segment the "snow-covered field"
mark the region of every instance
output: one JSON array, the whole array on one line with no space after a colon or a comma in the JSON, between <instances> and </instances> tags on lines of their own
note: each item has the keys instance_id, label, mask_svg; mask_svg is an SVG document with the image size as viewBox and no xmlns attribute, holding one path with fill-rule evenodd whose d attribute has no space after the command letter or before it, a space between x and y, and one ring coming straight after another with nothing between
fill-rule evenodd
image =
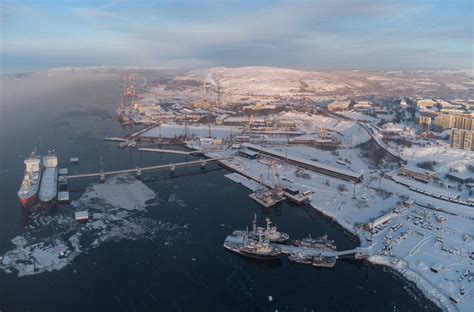
<instances>
[{"instance_id":1,"label":"snow-covered field","mask_svg":"<svg viewBox=\"0 0 474 312\"><path fill-rule=\"evenodd\" d=\"M459 172L469 174L474 178L474 174L468 170L468 165L474 166L474 152L460 149L451 148L447 145L442 146L434 146L418 147L420 146L402 149L402 156L410 162L417 163L417 162L432 161L436 162L434 167L440 176L444 175L453 169Z\"/></svg>"}]
</instances>

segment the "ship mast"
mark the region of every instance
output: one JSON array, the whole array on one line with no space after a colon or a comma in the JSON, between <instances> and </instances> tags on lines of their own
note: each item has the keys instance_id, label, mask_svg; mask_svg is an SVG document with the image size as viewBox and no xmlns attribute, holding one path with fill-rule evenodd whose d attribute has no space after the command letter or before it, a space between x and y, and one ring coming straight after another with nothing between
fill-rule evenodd
<instances>
[{"instance_id":1,"label":"ship mast","mask_svg":"<svg viewBox=\"0 0 474 312\"><path fill-rule=\"evenodd\" d=\"M253 231L255 235L257 231L257 214L254 214L253 225L252 223L253 227Z\"/></svg>"}]
</instances>

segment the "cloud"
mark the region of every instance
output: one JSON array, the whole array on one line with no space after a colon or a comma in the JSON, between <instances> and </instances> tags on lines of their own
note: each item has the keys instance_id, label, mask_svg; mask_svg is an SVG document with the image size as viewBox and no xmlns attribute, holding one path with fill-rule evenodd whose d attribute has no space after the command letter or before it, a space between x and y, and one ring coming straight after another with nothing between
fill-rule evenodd
<instances>
[{"instance_id":1,"label":"cloud","mask_svg":"<svg viewBox=\"0 0 474 312\"><path fill-rule=\"evenodd\" d=\"M119 18L116 14L106 11L100 9L90 8L78 8L77 11L80 14L86 17L90 17L104 19L117 19Z\"/></svg>"},{"instance_id":2,"label":"cloud","mask_svg":"<svg viewBox=\"0 0 474 312\"><path fill-rule=\"evenodd\" d=\"M270 65L317 69L365 68L396 69L401 66L416 68L418 63L426 67L470 67L469 50L472 56L472 12L457 4L439 3L428 1L387 1L371 0L345 1L341 0L248 2L244 1L138 1L112 1L100 4L86 6L80 2L44 10L50 32L43 37L33 37L16 32L13 28L2 49L9 53L25 54L32 53L64 59L70 58L73 66L76 59L96 64L119 65L167 66L171 64L184 67L224 65ZM54 33L53 29L69 28L62 33ZM64 19L65 12L73 13L70 19Z\"/></svg>"}]
</instances>

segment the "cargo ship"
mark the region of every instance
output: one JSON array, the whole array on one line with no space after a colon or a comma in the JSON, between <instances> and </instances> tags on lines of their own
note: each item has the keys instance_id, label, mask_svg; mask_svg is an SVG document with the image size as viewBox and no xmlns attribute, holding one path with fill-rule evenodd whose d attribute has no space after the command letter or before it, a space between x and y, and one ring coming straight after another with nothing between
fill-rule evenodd
<instances>
[{"instance_id":1,"label":"cargo ship","mask_svg":"<svg viewBox=\"0 0 474 312\"><path fill-rule=\"evenodd\" d=\"M19 190L17 194L20 203L23 207L28 208L34 205L37 200L39 187L41 179L41 161L40 157L36 156L36 152L32 152L29 158L24 160L25 166L25 171L23 180Z\"/></svg>"},{"instance_id":2,"label":"cargo ship","mask_svg":"<svg viewBox=\"0 0 474 312\"><path fill-rule=\"evenodd\" d=\"M39 192L39 197L40 203L42 208L48 209L54 206L56 202L57 193L58 173L58 160L56 155L52 151L48 151L48 155L43 157L43 163L44 169L41 181Z\"/></svg>"}]
</instances>

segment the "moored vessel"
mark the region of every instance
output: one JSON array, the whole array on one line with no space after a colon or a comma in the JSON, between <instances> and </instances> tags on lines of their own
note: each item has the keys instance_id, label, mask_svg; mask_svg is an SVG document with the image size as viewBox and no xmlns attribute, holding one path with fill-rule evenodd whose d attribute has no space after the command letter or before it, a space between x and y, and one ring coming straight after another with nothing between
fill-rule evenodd
<instances>
[{"instance_id":1,"label":"moored vessel","mask_svg":"<svg viewBox=\"0 0 474 312\"><path fill-rule=\"evenodd\" d=\"M313 266L317 267L332 268L334 267L336 263L336 259L335 257L331 257L315 256L313 259Z\"/></svg>"},{"instance_id":2,"label":"moored vessel","mask_svg":"<svg viewBox=\"0 0 474 312\"><path fill-rule=\"evenodd\" d=\"M336 247L333 240L329 240L327 234L326 234L322 236L317 238L312 238L310 234L309 237L308 237L301 240L293 240L293 245L299 247L318 248L336 250Z\"/></svg>"},{"instance_id":3,"label":"moored vessel","mask_svg":"<svg viewBox=\"0 0 474 312\"><path fill-rule=\"evenodd\" d=\"M43 208L48 209L54 206L56 202L57 193L58 173L58 167L57 169L58 161L57 156L51 151L49 151L47 156L43 156L43 163L44 169L41 181L39 192L39 197L40 203Z\"/></svg>"},{"instance_id":4,"label":"moored vessel","mask_svg":"<svg viewBox=\"0 0 474 312\"><path fill-rule=\"evenodd\" d=\"M296 253L298 254L293 254L289 255L288 260L291 262L303 264L312 264L313 259L312 256Z\"/></svg>"},{"instance_id":5,"label":"moored vessel","mask_svg":"<svg viewBox=\"0 0 474 312\"><path fill-rule=\"evenodd\" d=\"M23 179L20 188L17 193L20 204L25 208L29 208L34 205L36 201L38 196L38 192L41 179L41 161L40 157L36 156L36 152L32 152L28 158L24 160L25 166L25 170Z\"/></svg>"},{"instance_id":6,"label":"moored vessel","mask_svg":"<svg viewBox=\"0 0 474 312\"><path fill-rule=\"evenodd\" d=\"M240 255L247 257L264 260L271 260L278 259L282 254L281 250L277 247L271 244L263 235L259 235L257 240L249 238L247 233L244 235L239 237L235 236L228 236L224 243L224 248Z\"/></svg>"},{"instance_id":7,"label":"moored vessel","mask_svg":"<svg viewBox=\"0 0 474 312\"><path fill-rule=\"evenodd\" d=\"M279 243L285 243L289 239L289 235L287 233L279 232L276 226L273 226L271 221L267 216L266 220L266 224L267 224L266 228L261 227L257 227L257 216L255 213L254 215L252 231L248 232L240 230L233 231L233 236L243 236L248 233L249 238L253 239L257 239L259 235L264 235L270 242Z\"/></svg>"}]
</instances>

